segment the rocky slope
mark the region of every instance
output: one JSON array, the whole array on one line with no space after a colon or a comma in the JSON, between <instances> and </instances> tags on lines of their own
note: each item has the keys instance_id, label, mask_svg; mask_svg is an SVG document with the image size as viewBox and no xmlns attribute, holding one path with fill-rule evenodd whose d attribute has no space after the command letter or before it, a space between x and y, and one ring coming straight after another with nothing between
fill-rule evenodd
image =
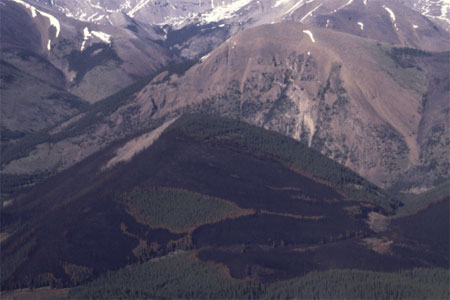
<instances>
[{"instance_id":1,"label":"rocky slope","mask_svg":"<svg viewBox=\"0 0 450 300\"><path fill-rule=\"evenodd\" d=\"M47 8L64 14L68 17L97 24L123 26L121 18L126 17L135 20L140 23L161 28L165 32L160 37L165 45L177 50L183 57L190 58L199 57L209 52L231 36L242 30L259 25L291 21L329 28L400 45L435 51L449 50L448 40L449 34L421 16L423 14L431 15L424 7L432 5L412 2L361 0L280 0L190 1L180 1L176 0L155 2L143 0L121 1L49 1L33 1L42 4L46 4ZM447 8L445 3L435 3L432 7L440 7L444 12Z\"/></svg>"},{"instance_id":2,"label":"rocky slope","mask_svg":"<svg viewBox=\"0 0 450 300\"><path fill-rule=\"evenodd\" d=\"M431 51L439 51L450 50L450 34L436 25L419 13L409 8L398 1L362 1L348 1L336 8L336 1L322 1L321 3L313 1L300 7L296 10L292 12L290 18L296 21L299 20L303 23L332 29L384 42Z\"/></svg>"},{"instance_id":3,"label":"rocky slope","mask_svg":"<svg viewBox=\"0 0 450 300\"><path fill-rule=\"evenodd\" d=\"M114 26L93 20L84 22L74 12L61 14L58 1L36 2L2 1L2 14L11 18L2 18L2 58L8 67L2 70L6 99L2 109L2 131L13 140L27 133L49 128L4 151L2 158L2 174L36 175L45 172L62 170L116 140L139 135L186 111L205 111L234 116L281 132L304 142L385 187L401 181L401 186L432 186L448 176L447 148L448 88L448 52L434 54L417 50L393 48L393 44L438 51L448 49L448 34L416 12L392 1L325 1L227 2L222 5L208 4L193 17L185 17L180 26L169 23L163 26L137 21L138 12L148 12L149 4L129 2L130 7L121 9L119 3L112 1L104 7ZM160 74L148 86L141 90L150 80L145 80L89 108L80 98L93 103L144 77L151 72L182 57L193 58L201 57L201 62L183 76L184 68ZM64 2L84 15L88 6L99 10L95 1L80 3L79 9L69 2ZM128 9L138 7L136 15L131 17ZM17 35L22 26L27 26L26 34ZM254 27L269 22L278 24L265 27ZM307 27L300 27L292 22L308 23ZM203 55L216 48L210 55Z\"/></svg>"},{"instance_id":4,"label":"rocky slope","mask_svg":"<svg viewBox=\"0 0 450 300\"><path fill-rule=\"evenodd\" d=\"M108 113L95 112L96 120L91 122L92 116L83 117L58 134L50 133L49 138L34 143L20 156L13 156L1 166L4 173L35 173L46 169L65 168L119 138L134 135L140 130L150 129L167 120L189 111L199 111L230 116L292 136L356 171L377 184L389 186L396 182L428 186L448 176L448 125L445 121L448 117L448 77L444 67L450 57L448 53L435 54L412 49L399 48L347 34L295 24L278 24L259 27L245 31L225 43L181 76L175 73L164 72L154 78L151 83L122 97L122 102Z\"/></svg>"},{"instance_id":5,"label":"rocky slope","mask_svg":"<svg viewBox=\"0 0 450 300\"><path fill-rule=\"evenodd\" d=\"M400 2L419 12L437 24L442 25L440 26L450 32L450 0L402 0L398 2Z\"/></svg>"},{"instance_id":6,"label":"rocky slope","mask_svg":"<svg viewBox=\"0 0 450 300\"><path fill-rule=\"evenodd\" d=\"M121 19L122 23L135 27L129 28L105 26L82 22L57 14L52 14L40 7L31 5L21 0L5 1L1 6L2 14L8 17L2 21L2 36L1 45L3 53L8 54L3 58L8 62L11 56L18 60L25 49L44 60L61 72L59 80L65 82L61 85L68 91L90 102L94 102L114 93L173 60L172 55L153 40L159 35L153 30L136 24L130 19ZM22 31L24 24L28 30ZM14 61L10 63L15 65Z\"/></svg>"},{"instance_id":7,"label":"rocky slope","mask_svg":"<svg viewBox=\"0 0 450 300\"><path fill-rule=\"evenodd\" d=\"M235 1L216 3L179 2L117 1L98 2L94 1L42 1L4 0L1 5L2 23L1 45L4 63L32 76L45 71L44 81L56 87L42 87L33 79L28 77L20 82L5 81L5 105L2 111L2 128L18 135L52 126L79 112L78 104L55 101L53 88L72 94L81 99L93 103L110 95L165 65L177 61L179 57L197 59L208 53L238 32L262 24L285 22L299 22L395 44L429 50L449 50L450 35L419 14L397 2L387 1L329 1L325 0L301 1ZM4 68L2 72L4 78L17 77L12 69ZM29 115L36 115L36 122L26 122ZM24 82L30 82L30 88L22 89ZM75 98L71 94L61 99ZM28 60L31 55L37 59ZM38 110L44 113L35 114Z\"/></svg>"},{"instance_id":8,"label":"rocky slope","mask_svg":"<svg viewBox=\"0 0 450 300\"><path fill-rule=\"evenodd\" d=\"M153 29L133 23L131 19L122 18L124 23L134 24L133 30L120 27L104 26L82 22L31 5L26 2L18 1L3 1L0 6L1 22L0 45L2 56L1 80L2 90L1 123L4 141L53 126L66 120L82 110L88 102L92 103L113 94L176 59L171 53L152 40L158 36Z\"/></svg>"},{"instance_id":9,"label":"rocky slope","mask_svg":"<svg viewBox=\"0 0 450 300\"><path fill-rule=\"evenodd\" d=\"M446 159L448 127L443 119L448 118L447 106L448 78L442 66L448 63L449 53L432 54L410 49L394 48L345 34L295 25L273 25L246 31L224 44L181 79L173 78L162 84L148 86L137 97L143 111L157 108L154 117L162 116L166 113L190 105L196 105L202 110L231 115L259 125L279 131L302 141L355 170L378 184L387 185L399 179L405 170L420 168L436 159L441 162L426 169L438 176L447 177L449 171ZM430 130L434 127L436 140L432 141ZM433 124L424 125L431 119Z\"/></svg>"},{"instance_id":10,"label":"rocky slope","mask_svg":"<svg viewBox=\"0 0 450 300\"><path fill-rule=\"evenodd\" d=\"M66 82L62 72L48 61L42 54L42 44L39 29L25 11L9 3L0 7L0 12L2 16L0 40L1 48L1 91L2 99L1 112L2 142L7 142L12 139L22 136L26 133L38 131L54 125L79 112L81 107L87 103L66 91Z\"/></svg>"}]
</instances>

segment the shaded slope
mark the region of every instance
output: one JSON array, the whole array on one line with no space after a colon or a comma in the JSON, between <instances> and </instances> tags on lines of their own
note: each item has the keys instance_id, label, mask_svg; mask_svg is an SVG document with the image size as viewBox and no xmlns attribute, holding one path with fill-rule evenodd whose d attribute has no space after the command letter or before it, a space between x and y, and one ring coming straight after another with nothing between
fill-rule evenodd
<instances>
[{"instance_id":1,"label":"shaded slope","mask_svg":"<svg viewBox=\"0 0 450 300\"><path fill-rule=\"evenodd\" d=\"M402 218L394 219L392 222L392 229L399 233L403 236L405 245L412 245L411 247L405 246L404 252L411 251L416 247L420 248L422 244L431 248L440 253L440 256L446 256L449 252L449 238L450 234L449 211L450 196L448 196L450 192L447 192L447 196L436 203L431 204L426 208L413 215ZM439 255L435 257L438 259Z\"/></svg>"},{"instance_id":2,"label":"shaded slope","mask_svg":"<svg viewBox=\"0 0 450 300\"><path fill-rule=\"evenodd\" d=\"M87 106L87 103L74 95L65 91L59 82L61 78L57 70L42 58L22 52L23 59L34 65L31 75L28 71L26 66L21 69L1 60L1 92L2 96L1 115L2 136L5 135L2 139L5 143L9 140L3 129L15 132L19 132L23 135L52 127L62 122L79 113ZM39 72L46 75L36 77Z\"/></svg>"}]
</instances>

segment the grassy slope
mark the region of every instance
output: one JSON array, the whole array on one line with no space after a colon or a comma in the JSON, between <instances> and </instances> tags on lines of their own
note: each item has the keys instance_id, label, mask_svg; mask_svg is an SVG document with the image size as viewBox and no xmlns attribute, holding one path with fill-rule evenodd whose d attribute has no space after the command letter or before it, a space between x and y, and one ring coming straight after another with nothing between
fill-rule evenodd
<instances>
[{"instance_id":1,"label":"grassy slope","mask_svg":"<svg viewBox=\"0 0 450 300\"><path fill-rule=\"evenodd\" d=\"M255 282L232 280L219 267L195 261L189 254L179 254L159 261L130 266L115 272L110 272L91 283L74 289L70 293L69 298L78 299L107 299L152 298L237 299L289 299L293 298L312 299L409 299L413 298L430 299L444 299L449 297L448 283L449 273L442 269L420 269L390 274L374 272L345 270L336 270L324 272L315 272L303 277L267 285L263 285Z\"/></svg>"},{"instance_id":2,"label":"grassy slope","mask_svg":"<svg viewBox=\"0 0 450 300\"><path fill-rule=\"evenodd\" d=\"M401 198L404 205L398 208L396 215L400 217L412 215L426 208L430 205L441 200L446 196L450 196L450 180L448 180L436 187L428 191L424 192L420 194L409 194L403 195L401 194L397 197Z\"/></svg>"}]
</instances>

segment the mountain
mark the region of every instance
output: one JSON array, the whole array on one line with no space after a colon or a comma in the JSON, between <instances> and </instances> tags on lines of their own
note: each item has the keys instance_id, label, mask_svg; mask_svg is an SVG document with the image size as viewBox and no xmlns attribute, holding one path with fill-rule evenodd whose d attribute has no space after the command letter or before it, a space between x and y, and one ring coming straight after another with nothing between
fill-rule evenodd
<instances>
[{"instance_id":1,"label":"mountain","mask_svg":"<svg viewBox=\"0 0 450 300\"><path fill-rule=\"evenodd\" d=\"M39 131L55 125L79 113L88 103L75 96L65 91L62 86L55 86L61 78L59 72L49 64L45 62L39 62L40 58L26 53L22 53L25 62L30 62L33 66L34 71L39 72L45 75L37 77L36 74L31 74L4 61L1 62L1 79L2 87L1 91L2 97L1 115L2 137L2 146L4 147L6 143L13 142L21 138L27 134ZM18 90L19 86L27 88Z\"/></svg>"},{"instance_id":2,"label":"mountain","mask_svg":"<svg viewBox=\"0 0 450 300\"><path fill-rule=\"evenodd\" d=\"M1 44L1 90L2 100L1 111L2 147L6 143L21 137L30 132L35 132L55 125L80 112L80 108L86 105L85 101L68 92L65 88L66 83L62 72L48 61L40 52L41 46L40 33L25 11L15 8L11 3L0 6L0 14L2 15L0 40Z\"/></svg>"},{"instance_id":3,"label":"mountain","mask_svg":"<svg viewBox=\"0 0 450 300\"><path fill-rule=\"evenodd\" d=\"M439 28L421 15L430 12L423 9L418 12L407 7L413 2L402 3L398 1L336 0L278 0L198 1L147 1L143 0L121 1L57 1L44 1L35 1L46 5L48 9L64 14L68 17L91 23L106 25L123 26L122 18L130 18L146 25L159 27L164 33L160 38L164 45L178 52L182 56L190 59L201 57L238 32L259 25L290 21L330 28L341 31L386 42L433 51L449 50L449 33ZM444 3L435 5L445 11L446 7Z\"/></svg>"},{"instance_id":4,"label":"mountain","mask_svg":"<svg viewBox=\"0 0 450 300\"><path fill-rule=\"evenodd\" d=\"M186 59L197 59L207 54L240 31L262 24L285 22L298 22L331 29L394 44L434 51L449 50L450 35L419 14L397 2L387 1L272 1L256 2L252 1L208 2L176 2L120 1L93 2L89 1L31 1L16 0L4 2L1 8L2 20L1 45L3 62L27 75L18 75L9 68L3 68L3 78L35 76L38 70L45 70L44 80L52 86L41 87L42 83L32 78L17 82L9 80L3 97L7 100L2 112L2 126L7 140L50 127L67 120L81 111L78 107L85 101L92 103L109 96L166 65ZM29 115L36 115L37 110L44 112L31 121L27 120ZM23 82L30 82L30 88L23 89ZM26 34L22 34L24 25Z\"/></svg>"},{"instance_id":5,"label":"mountain","mask_svg":"<svg viewBox=\"0 0 450 300\"><path fill-rule=\"evenodd\" d=\"M5 152L2 168L3 174L38 174L46 170L59 170L64 169L118 139L145 132L182 113L199 111L231 116L291 136L352 169L377 184L388 186L397 184L402 188L434 186L448 176L448 148L446 138L449 128L446 121L448 117L448 76L445 67L449 59L449 52L433 53L407 48L400 48L328 29L308 27L297 24L272 24L247 30L237 35L215 50L210 55L188 69L170 70L155 75L149 84L134 88L105 100L89 113L75 118L71 125L60 130L49 131L25 146L12 147Z\"/></svg>"},{"instance_id":6,"label":"mountain","mask_svg":"<svg viewBox=\"0 0 450 300\"><path fill-rule=\"evenodd\" d=\"M1 84L2 94L1 121L3 148L6 143L16 141L27 134L55 126L82 112L87 105L115 93L163 66L176 61L176 58L152 39L156 36L153 29L137 25L131 30L124 28L83 23L57 14L51 14L42 8L33 6L23 1L6 1L0 5L1 23L0 45L1 51ZM131 25L133 20L127 20Z\"/></svg>"},{"instance_id":7,"label":"mountain","mask_svg":"<svg viewBox=\"0 0 450 300\"><path fill-rule=\"evenodd\" d=\"M57 14L52 15L42 8L33 6L21 0L7 1L2 7L2 15L17 17L2 21L2 52L18 56L25 49L47 61L65 75L58 80L64 80L66 90L90 102L95 102L118 91L155 70L169 63L173 59L169 53L154 41L156 34L151 28L140 27L131 20L123 20L134 26L132 30L120 27L104 26L82 22ZM16 39L16 33L22 29L22 24L27 24L29 28L22 39Z\"/></svg>"},{"instance_id":8,"label":"mountain","mask_svg":"<svg viewBox=\"0 0 450 300\"><path fill-rule=\"evenodd\" d=\"M450 32L450 4L448 0L402 0L401 3L408 6L413 9L419 12L440 26Z\"/></svg>"},{"instance_id":9,"label":"mountain","mask_svg":"<svg viewBox=\"0 0 450 300\"><path fill-rule=\"evenodd\" d=\"M141 138L113 145L30 190L2 210L2 281L2 288L53 286L72 286L87 282L110 270L115 270L178 250L190 250L200 261L224 264L233 278L250 279L268 283L304 275L312 271L353 268L364 270L394 271L423 266L443 267L448 263L448 251L430 247L428 240L406 241L408 234L389 230L386 218L399 204L389 194L342 166L310 149L305 145L279 134L230 119L201 115L186 115L167 124L151 139L147 137L146 149ZM440 233L449 228L443 222L432 228Z\"/></svg>"},{"instance_id":10,"label":"mountain","mask_svg":"<svg viewBox=\"0 0 450 300\"><path fill-rule=\"evenodd\" d=\"M336 6L336 1L309 1L291 13L290 18L295 21L313 25L320 27L331 28L335 30L373 39L383 42L431 51L449 51L450 34L437 26L421 14L409 8L398 1L351 1L346 1L343 5Z\"/></svg>"},{"instance_id":11,"label":"mountain","mask_svg":"<svg viewBox=\"0 0 450 300\"><path fill-rule=\"evenodd\" d=\"M447 1L431 0L227 0L223 1L135 0L0 0L0 84L1 100L0 229L1 298L146 299L172 298L183 299L284 299L449 298L449 246L450 110L449 96L450 35L447 29Z\"/></svg>"},{"instance_id":12,"label":"mountain","mask_svg":"<svg viewBox=\"0 0 450 300\"><path fill-rule=\"evenodd\" d=\"M402 178L406 170L416 170L421 178L417 183L448 176L448 167L445 137L449 129L444 120L448 118L448 74L443 66L449 63L449 52L436 54L405 48L398 48L330 30L305 27L295 24L277 24L254 28L235 36L186 73L183 78L172 78L160 84L151 84L140 93L136 99L140 103L142 114L155 110L152 117L157 118L173 111L184 111L186 107L233 116L261 126L275 130L303 141L313 148L342 163L378 184L386 186ZM148 106L150 97L155 105Z\"/></svg>"}]
</instances>

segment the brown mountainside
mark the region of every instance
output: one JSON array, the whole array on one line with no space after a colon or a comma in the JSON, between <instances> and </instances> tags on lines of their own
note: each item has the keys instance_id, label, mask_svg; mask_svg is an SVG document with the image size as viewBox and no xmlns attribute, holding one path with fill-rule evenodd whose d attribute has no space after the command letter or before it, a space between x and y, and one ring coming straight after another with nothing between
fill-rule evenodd
<instances>
[{"instance_id":1,"label":"brown mountainside","mask_svg":"<svg viewBox=\"0 0 450 300\"><path fill-rule=\"evenodd\" d=\"M307 2L293 12L287 18L301 23L335 30L372 39L383 42L431 51L446 51L450 50L450 34L446 31L435 24L418 12L406 6L399 1L392 1L356 0L352 1L316 0Z\"/></svg>"},{"instance_id":2,"label":"brown mountainside","mask_svg":"<svg viewBox=\"0 0 450 300\"><path fill-rule=\"evenodd\" d=\"M304 142L376 183L387 186L404 179L405 171L413 185L433 185L435 180L448 176L448 139L449 127L445 121L448 117L448 75L446 69L449 53L434 54L406 48L395 48L389 45L343 33L296 24L277 24L263 26L244 31L229 40L181 76L162 73L111 114L63 139L39 144L27 156L10 161L3 165L3 173L39 172L43 169L65 168L117 139L130 135L185 112L197 111L227 115L286 134Z\"/></svg>"},{"instance_id":3,"label":"brown mountainside","mask_svg":"<svg viewBox=\"0 0 450 300\"><path fill-rule=\"evenodd\" d=\"M444 120L449 116L443 107L448 106L448 75L443 66L448 65L448 53L433 55L413 50L395 48L345 34L291 24L265 26L249 30L229 40L183 78L174 78L161 84L153 84L144 89L137 98L144 110L153 109L153 101L158 109L154 117L164 116L168 111L195 104L202 110L228 114L265 127L276 130L303 141L379 184L390 184L403 171L428 163L432 152L445 145L444 137L448 129ZM437 166L435 171L445 175L448 170L444 158L444 152L439 153L443 169ZM430 134L422 134L434 128L440 132L434 137L443 139L430 143Z\"/></svg>"}]
</instances>

